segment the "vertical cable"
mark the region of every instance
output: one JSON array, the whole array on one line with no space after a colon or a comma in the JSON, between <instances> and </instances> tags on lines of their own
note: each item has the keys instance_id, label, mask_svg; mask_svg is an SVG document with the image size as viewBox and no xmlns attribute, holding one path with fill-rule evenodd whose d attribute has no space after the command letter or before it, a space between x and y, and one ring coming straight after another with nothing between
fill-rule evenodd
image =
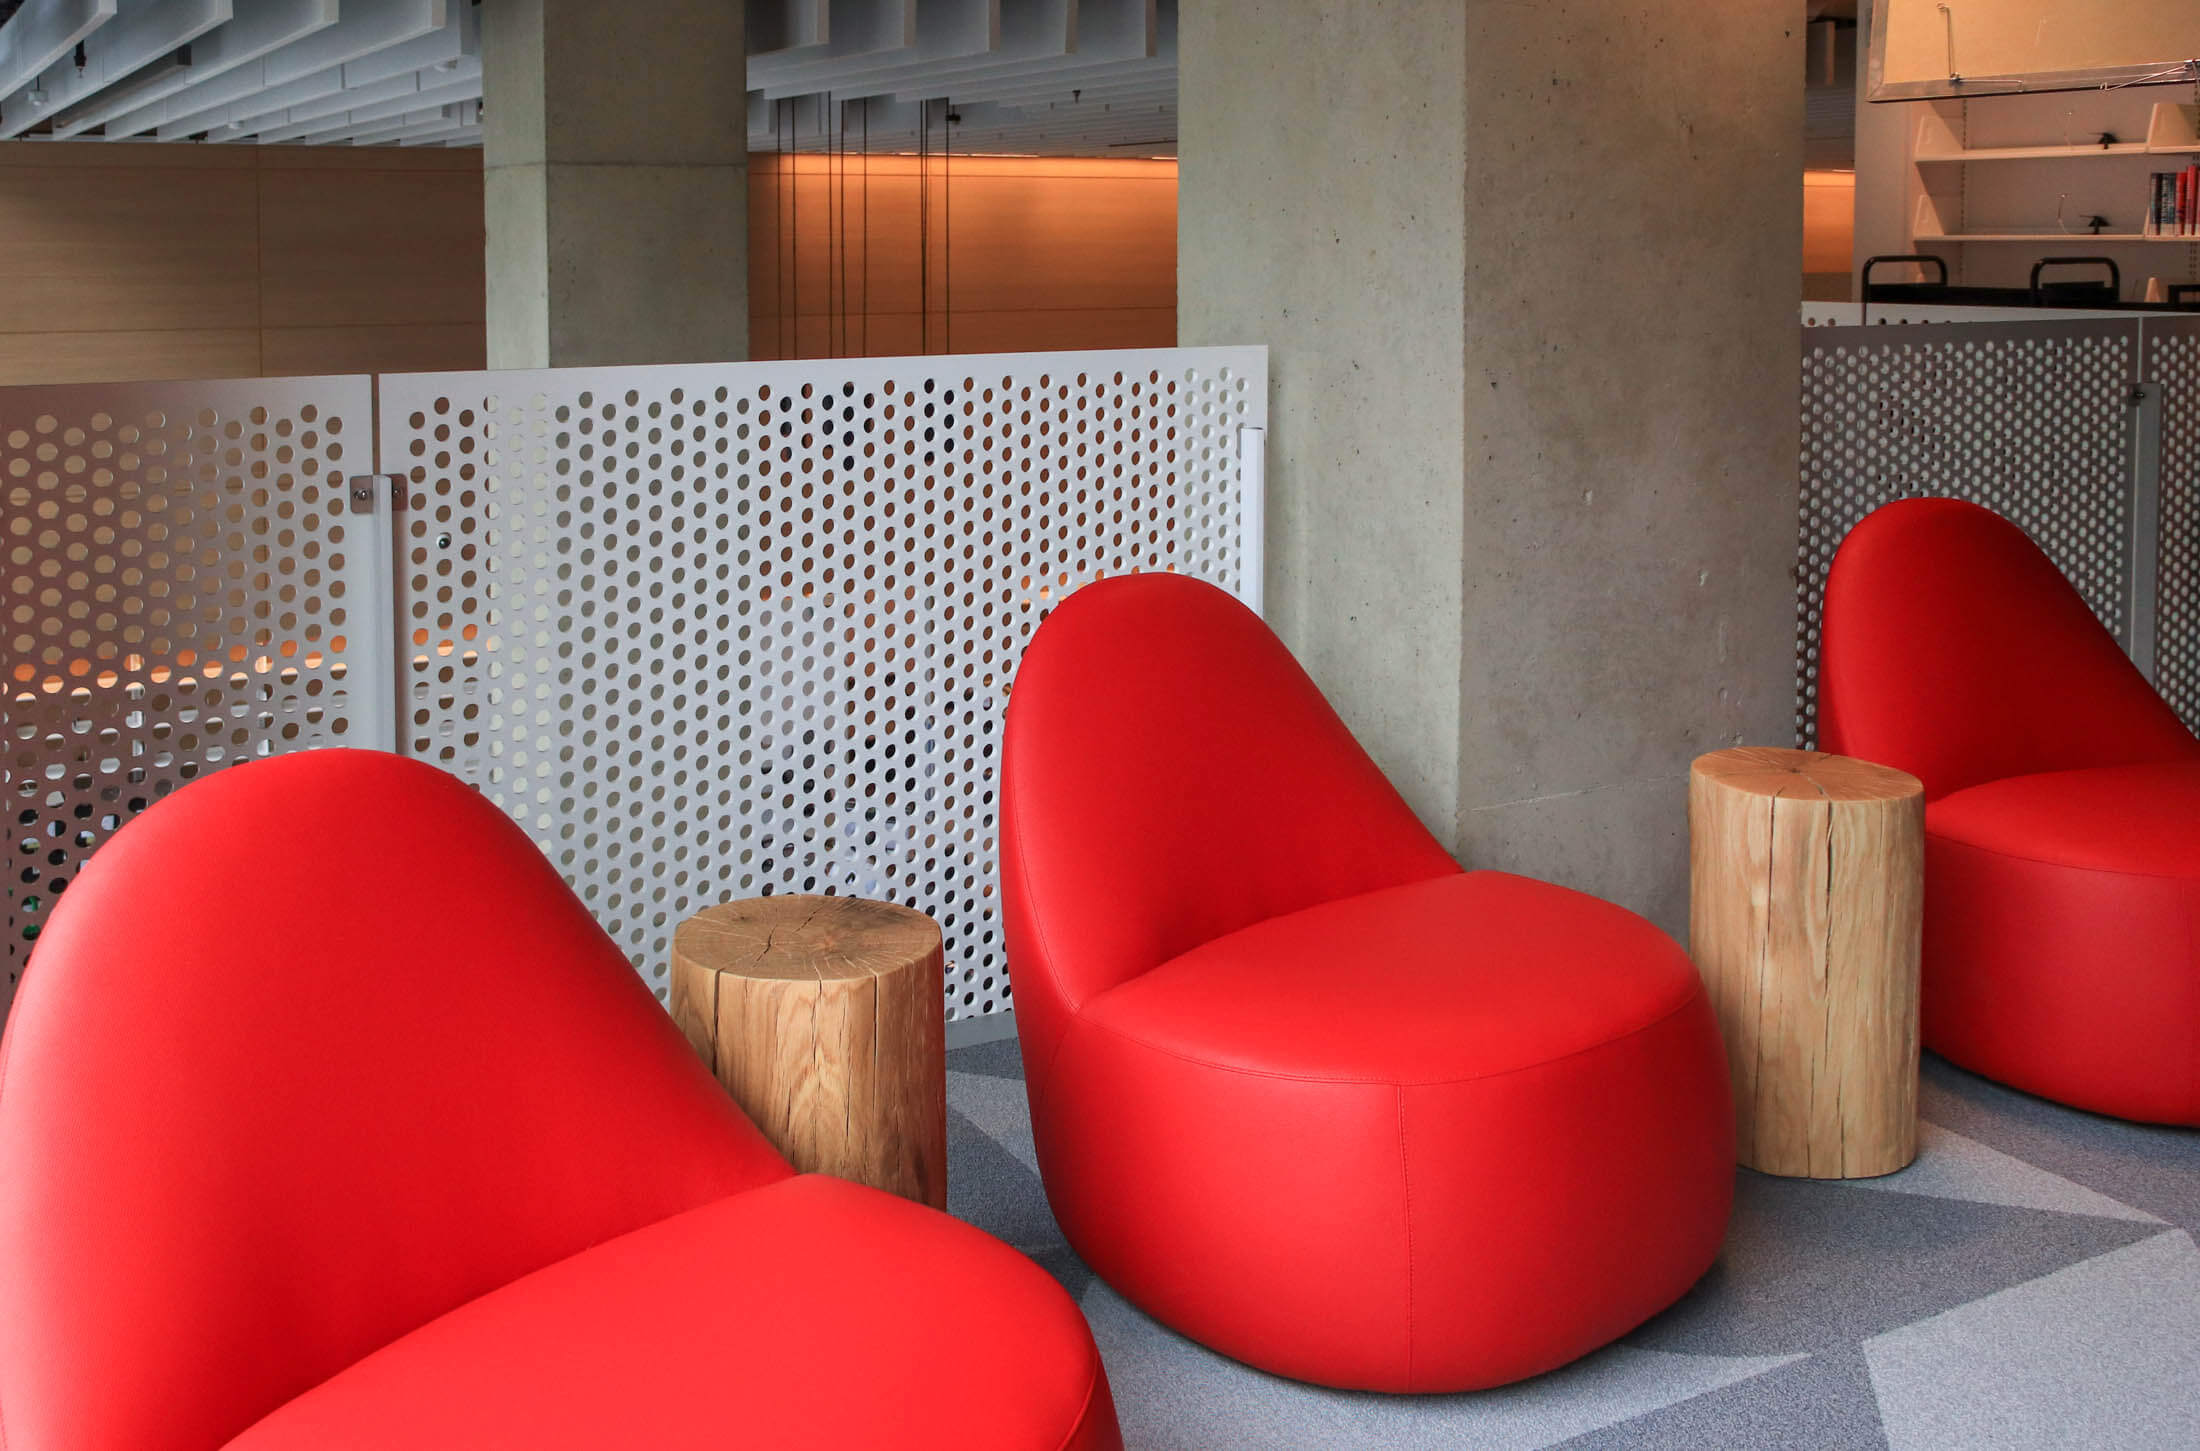
<instances>
[{"instance_id":1,"label":"vertical cable","mask_svg":"<svg viewBox=\"0 0 2200 1451\"><path fill-rule=\"evenodd\" d=\"M803 118L791 98L788 102L788 139L794 143L794 206L788 215L794 240L794 280L787 285L794 294L794 345L787 348L790 358L803 357Z\"/></svg>"},{"instance_id":2,"label":"vertical cable","mask_svg":"<svg viewBox=\"0 0 2200 1451\"><path fill-rule=\"evenodd\" d=\"M943 186L943 353L952 353L952 203L951 168L953 111L951 99L942 99L943 128L942 134Z\"/></svg>"},{"instance_id":3,"label":"vertical cable","mask_svg":"<svg viewBox=\"0 0 2200 1451\"><path fill-rule=\"evenodd\" d=\"M863 250L861 304L863 311L861 329L861 347L868 356L868 255L870 234L868 230L868 176L869 172L868 127L869 100L863 101L862 144L863 166L862 201L863 220L862 231Z\"/></svg>"},{"instance_id":4,"label":"vertical cable","mask_svg":"<svg viewBox=\"0 0 2200 1451\"><path fill-rule=\"evenodd\" d=\"M839 327L836 345L836 356L847 356L848 212L846 189L846 101L840 101L834 111L834 136L836 163L834 187L839 206L840 224L837 236L839 252Z\"/></svg>"},{"instance_id":5,"label":"vertical cable","mask_svg":"<svg viewBox=\"0 0 2200 1451\"><path fill-rule=\"evenodd\" d=\"M787 197L787 229L788 305L785 315L787 340L781 356L790 360L798 355L799 347L799 139L796 129L796 98L786 100L787 109L787 150L782 152L781 165L786 175Z\"/></svg>"},{"instance_id":6,"label":"vertical cable","mask_svg":"<svg viewBox=\"0 0 2200 1451\"><path fill-rule=\"evenodd\" d=\"M774 159L775 224L773 242L775 264L774 282L777 316L776 339L781 357L786 357L786 284L787 262L785 243L788 225L785 177L787 162L782 122L784 101L773 101L772 120Z\"/></svg>"},{"instance_id":7,"label":"vertical cable","mask_svg":"<svg viewBox=\"0 0 2200 1451\"><path fill-rule=\"evenodd\" d=\"M929 239L929 127L930 103L928 99L920 105L920 118L918 156L919 163L920 287L920 354L929 354Z\"/></svg>"}]
</instances>

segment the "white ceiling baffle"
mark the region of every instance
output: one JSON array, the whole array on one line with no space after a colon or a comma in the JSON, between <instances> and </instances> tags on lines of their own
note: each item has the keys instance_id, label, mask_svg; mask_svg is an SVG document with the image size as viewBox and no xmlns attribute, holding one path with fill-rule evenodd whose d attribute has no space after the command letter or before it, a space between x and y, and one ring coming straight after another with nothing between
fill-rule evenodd
<instances>
[{"instance_id":1,"label":"white ceiling baffle","mask_svg":"<svg viewBox=\"0 0 2200 1451\"><path fill-rule=\"evenodd\" d=\"M0 136L15 136L44 123L63 136L79 126L81 117L98 107L100 97L152 90L191 63L191 45L233 18L229 0L121 0L114 14L14 92L0 100ZM32 8L28 3L6 27L12 30Z\"/></svg>"},{"instance_id":2,"label":"white ceiling baffle","mask_svg":"<svg viewBox=\"0 0 2200 1451\"><path fill-rule=\"evenodd\" d=\"M280 144L479 145L481 108L480 5L471 0L0 0L0 138ZM752 150L1027 154L1053 156L1173 156L1175 147L1177 0L749 0L747 74L726 79L746 92Z\"/></svg>"},{"instance_id":3,"label":"white ceiling baffle","mask_svg":"<svg viewBox=\"0 0 2200 1451\"><path fill-rule=\"evenodd\" d=\"M224 0L220 7L229 17L133 80L99 90L70 112L55 119L54 134L64 138L82 137L97 129L102 139L128 139L107 129L118 118L181 93L207 80L227 75L335 26L338 16L338 0ZM150 0L153 5L182 3L186 0ZM123 18L130 16L130 0L124 0Z\"/></svg>"},{"instance_id":4,"label":"white ceiling baffle","mask_svg":"<svg viewBox=\"0 0 2200 1451\"><path fill-rule=\"evenodd\" d=\"M117 15L117 0L34 0L22 6L6 25L0 25L0 95L19 105L32 104L27 97L19 98L18 93L28 91L47 68L72 55L76 46ZM34 104L44 106L50 99L42 93ZM0 105L0 117L6 114L4 105Z\"/></svg>"},{"instance_id":5,"label":"white ceiling baffle","mask_svg":"<svg viewBox=\"0 0 2200 1451\"><path fill-rule=\"evenodd\" d=\"M380 4L343 0L336 23L231 75L192 87L148 108L125 115L107 127L112 138L151 130L163 141L204 135L209 139L234 139L245 132L247 123L272 115L281 124L290 106L421 73L448 74L436 68L464 60L478 77L478 44L469 54L466 44L479 11L466 0L384 0Z\"/></svg>"},{"instance_id":6,"label":"white ceiling baffle","mask_svg":"<svg viewBox=\"0 0 2200 1451\"><path fill-rule=\"evenodd\" d=\"M748 62L750 149L765 152L855 151L1110 157L1174 155L1176 140L1176 0L821 0L777 0L750 0L752 50ZM803 43L776 43L799 32ZM943 125L936 102L948 102Z\"/></svg>"},{"instance_id":7,"label":"white ceiling baffle","mask_svg":"<svg viewBox=\"0 0 2200 1451\"><path fill-rule=\"evenodd\" d=\"M351 144L478 144L481 79L478 6L471 0L27 0L0 8L0 138Z\"/></svg>"}]
</instances>

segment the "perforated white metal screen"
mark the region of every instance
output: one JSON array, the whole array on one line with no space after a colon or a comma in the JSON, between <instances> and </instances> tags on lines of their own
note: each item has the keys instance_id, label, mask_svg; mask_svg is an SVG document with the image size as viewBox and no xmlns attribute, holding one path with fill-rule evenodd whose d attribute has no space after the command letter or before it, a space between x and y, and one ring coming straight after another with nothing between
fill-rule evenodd
<instances>
[{"instance_id":1,"label":"perforated white metal screen","mask_svg":"<svg viewBox=\"0 0 2200 1451\"><path fill-rule=\"evenodd\" d=\"M2160 500L2155 609L2155 662L2157 687L2190 728L2200 731L2200 319L2147 319L2145 326L2145 376L2161 388Z\"/></svg>"},{"instance_id":2,"label":"perforated white metal screen","mask_svg":"<svg viewBox=\"0 0 2200 1451\"><path fill-rule=\"evenodd\" d=\"M2128 639L2134 602L2132 541L2134 465L2131 393L2139 361L2136 321L2088 321L1988 325L1920 324L1898 327L1807 327L1802 330L1802 416L1798 560L1797 735L1805 746L1815 743L1817 650L1824 580L1835 550L1855 523L1882 504L1904 497L1941 496L1973 500L2018 523L2049 554L2119 640Z\"/></svg>"},{"instance_id":3,"label":"perforated white metal screen","mask_svg":"<svg viewBox=\"0 0 2200 1451\"><path fill-rule=\"evenodd\" d=\"M996 765L1004 704L1022 647L1051 602L1100 575L1171 568L1244 592L1260 566L1239 464L1239 429L1265 426L1265 349L1236 348L394 376L381 379L382 457L410 496L399 518L403 749L472 779L537 837L647 978L661 987L672 928L689 913L732 896L827 890L903 901L937 917L947 937L949 1018L986 1016L1009 1006L997 905Z\"/></svg>"},{"instance_id":4,"label":"perforated white metal screen","mask_svg":"<svg viewBox=\"0 0 2200 1451\"><path fill-rule=\"evenodd\" d=\"M246 758L326 744L391 745L387 593L388 521L370 494L356 513L344 475L371 468L371 384L361 377L0 389L0 535L5 541L5 785L15 844L6 892L4 1009L42 922L85 858L129 816L205 771Z\"/></svg>"}]
</instances>

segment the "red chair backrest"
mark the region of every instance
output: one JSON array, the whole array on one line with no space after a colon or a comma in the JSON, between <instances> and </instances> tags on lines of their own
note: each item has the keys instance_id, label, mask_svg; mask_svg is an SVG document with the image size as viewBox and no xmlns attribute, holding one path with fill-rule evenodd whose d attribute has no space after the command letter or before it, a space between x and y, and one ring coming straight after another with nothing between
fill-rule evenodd
<instances>
[{"instance_id":1,"label":"red chair backrest","mask_svg":"<svg viewBox=\"0 0 2200 1451\"><path fill-rule=\"evenodd\" d=\"M2200 746L2137 670L2061 572L2020 529L1984 508L1951 499L1914 499L1883 506L1858 524L1844 540L1830 569L1822 617L1818 703L1820 748L1897 767L1920 777L1930 800L1978 784L2023 774L2200 757Z\"/></svg>"},{"instance_id":2,"label":"red chair backrest","mask_svg":"<svg viewBox=\"0 0 2200 1451\"><path fill-rule=\"evenodd\" d=\"M1044 1077L1052 1046L1077 1005L1205 942L1278 915L1339 898L1459 870L1415 817L1283 645L1256 616L1218 587L1159 572L1102 580L1073 593L1044 620L1025 653L1011 692L1005 729L1001 809L1004 912L1019 1031L1035 1092Z\"/></svg>"},{"instance_id":3,"label":"red chair backrest","mask_svg":"<svg viewBox=\"0 0 2200 1451\"><path fill-rule=\"evenodd\" d=\"M65 892L30 960L0 1046L0 1437L9 1451L210 1451L289 1399L454 1306L616 1235L790 1172L714 1082L629 965L526 837L496 808L444 772L369 751L315 751L226 769L157 804L107 842Z\"/></svg>"}]
</instances>

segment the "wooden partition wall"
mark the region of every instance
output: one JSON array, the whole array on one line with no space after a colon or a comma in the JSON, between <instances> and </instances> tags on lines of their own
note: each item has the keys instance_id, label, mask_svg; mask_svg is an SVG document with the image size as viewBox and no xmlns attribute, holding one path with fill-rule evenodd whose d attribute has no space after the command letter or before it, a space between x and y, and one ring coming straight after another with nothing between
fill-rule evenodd
<instances>
[{"instance_id":1,"label":"wooden partition wall","mask_svg":"<svg viewBox=\"0 0 2200 1451\"><path fill-rule=\"evenodd\" d=\"M479 150L0 142L0 384L470 369L485 366L482 160ZM963 157L931 161L927 188L915 156L757 156L749 171L751 356L760 358L1173 346L1175 339L1175 162Z\"/></svg>"},{"instance_id":2,"label":"wooden partition wall","mask_svg":"<svg viewBox=\"0 0 2200 1451\"><path fill-rule=\"evenodd\" d=\"M0 384L478 368L485 365L482 159L476 150L33 142L0 144Z\"/></svg>"},{"instance_id":3,"label":"wooden partition wall","mask_svg":"<svg viewBox=\"0 0 2200 1451\"><path fill-rule=\"evenodd\" d=\"M1803 296L1806 301L1852 300L1852 261L1855 227L1855 174L1851 171L1814 170L1803 173Z\"/></svg>"},{"instance_id":4,"label":"wooden partition wall","mask_svg":"<svg viewBox=\"0 0 2200 1451\"><path fill-rule=\"evenodd\" d=\"M921 163L913 156L756 155L751 158L749 187L751 355L754 359L1164 346L1174 345L1177 166L1173 161L965 157Z\"/></svg>"}]
</instances>

